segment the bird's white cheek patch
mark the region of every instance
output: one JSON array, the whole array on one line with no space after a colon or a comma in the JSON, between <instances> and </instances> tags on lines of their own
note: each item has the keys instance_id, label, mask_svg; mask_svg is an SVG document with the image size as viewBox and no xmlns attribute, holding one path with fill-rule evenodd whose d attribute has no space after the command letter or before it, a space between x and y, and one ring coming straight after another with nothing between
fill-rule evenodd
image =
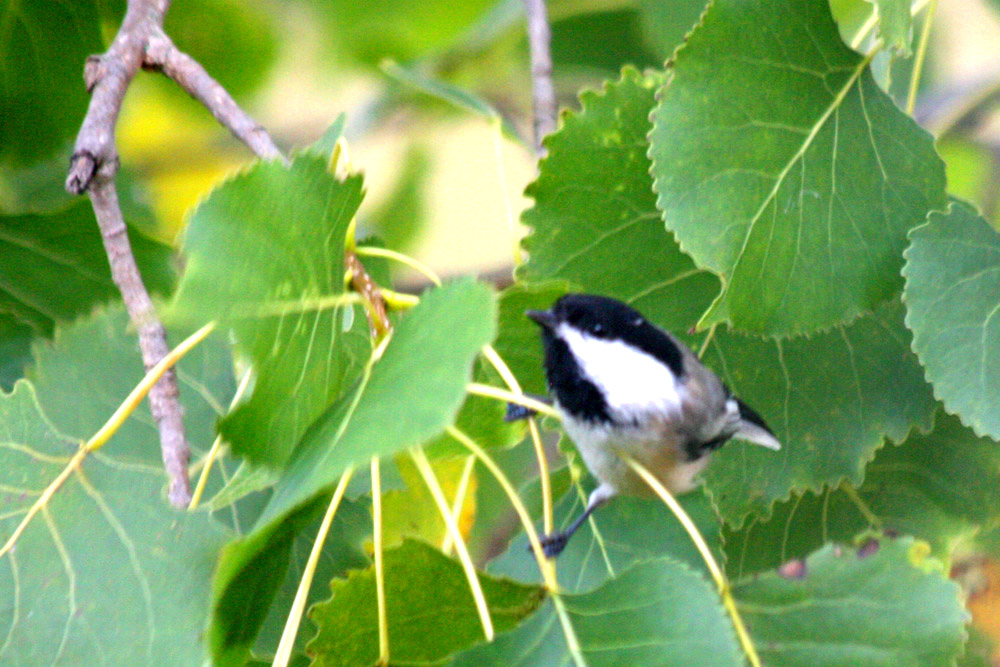
<instances>
[{"instance_id":1,"label":"bird's white cheek patch","mask_svg":"<svg viewBox=\"0 0 1000 667\"><path fill-rule=\"evenodd\" d=\"M569 346L582 370L590 380L602 390L609 405L613 409L627 413L640 413L655 409L669 411L680 410L682 389L670 369L651 356L620 341L604 340L585 335L566 325L561 325L557 333Z\"/></svg>"}]
</instances>

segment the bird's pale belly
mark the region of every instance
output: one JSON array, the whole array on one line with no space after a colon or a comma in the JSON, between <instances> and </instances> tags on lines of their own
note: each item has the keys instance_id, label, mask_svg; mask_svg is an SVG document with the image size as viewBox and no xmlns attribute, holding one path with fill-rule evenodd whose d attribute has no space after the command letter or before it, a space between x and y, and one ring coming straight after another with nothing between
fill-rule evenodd
<instances>
[{"instance_id":1,"label":"bird's pale belly","mask_svg":"<svg viewBox=\"0 0 1000 667\"><path fill-rule=\"evenodd\" d=\"M586 424L569 417L563 424L566 432L574 442L591 474L601 482L608 485L618 493L637 496L649 496L654 493L645 482L616 454L616 450L627 454L650 470L669 491L676 494L688 492L697 486L696 477L708 465L710 454L693 461L688 461L681 445L679 436L662 428L634 429Z\"/></svg>"}]
</instances>

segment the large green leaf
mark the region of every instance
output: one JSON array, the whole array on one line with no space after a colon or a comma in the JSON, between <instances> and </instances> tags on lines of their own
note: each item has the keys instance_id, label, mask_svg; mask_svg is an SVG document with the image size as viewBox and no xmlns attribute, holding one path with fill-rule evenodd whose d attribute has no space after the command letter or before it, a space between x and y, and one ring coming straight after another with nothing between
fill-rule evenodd
<instances>
[{"instance_id":1,"label":"large green leaf","mask_svg":"<svg viewBox=\"0 0 1000 667\"><path fill-rule=\"evenodd\" d=\"M102 50L97 4L92 0L80 0L72 2L52 2L48 0L24 0L0 4L0 110L0 161L15 164L29 164L48 157L71 138L82 121L89 98L81 78L86 57Z\"/></svg>"},{"instance_id":2,"label":"large green leaf","mask_svg":"<svg viewBox=\"0 0 1000 667\"><path fill-rule=\"evenodd\" d=\"M636 564L593 592L563 595L567 621L573 629L582 657L590 667L629 665L656 667L672 665L708 667L743 664L730 620L725 614L716 592L704 579L676 561L661 558ZM507 667L560 667L574 664L564 629L551 600L515 630L498 636L492 644L474 648L461 655L451 664L457 666L501 665Z\"/></svg>"},{"instance_id":3,"label":"large green leaf","mask_svg":"<svg viewBox=\"0 0 1000 667\"><path fill-rule=\"evenodd\" d=\"M949 581L941 563L926 557L927 545L909 538L870 540L857 551L830 545L807 558L798 574L767 573L733 585L733 594L763 663L775 667L826 667L853 665L893 667L953 664L962 649L966 618L957 584Z\"/></svg>"},{"instance_id":4,"label":"large green leaf","mask_svg":"<svg viewBox=\"0 0 1000 667\"><path fill-rule=\"evenodd\" d=\"M728 570L736 577L773 568L793 558L801 558L828 540L847 541L868 530L877 529L915 536L927 542L935 556L944 559L950 558L957 544L1000 522L1000 498L996 492L1000 485L1000 451L992 440L977 437L954 417L939 415L934 430L928 434L914 434L901 445L882 447L866 468L864 481L859 487L844 486L818 493L797 494L787 501L776 504L769 520L750 520L739 530L726 530L725 537Z\"/></svg>"},{"instance_id":5,"label":"large green leaf","mask_svg":"<svg viewBox=\"0 0 1000 667\"><path fill-rule=\"evenodd\" d=\"M463 280L426 292L418 305L401 320L382 358L374 365L370 377L323 414L304 437L259 524L265 525L336 482L349 465L368 462L372 456L387 456L423 443L440 434L454 418L462 402L475 355L494 336L496 312L494 295L484 284Z\"/></svg>"},{"instance_id":6,"label":"large green leaf","mask_svg":"<svg viewBox=\"0 0 1000 667\"><path fill-rule=\"evenodd\" d=\"M188 262L172 308L177 315L199 322L217 319L231 327L255 363L256 382L252 397L224 420L220 427L235 452L258 464L283 465L307 427L344 391L369 356L370 344L366 319L360 307L331 305L344 291L344 244L347 227L362 198L361 177L339 181L327 171L328 159L312 153L302 153L287 167L278 162L260 162L221 185L193 213L183 242Z\"/></svg>"},{"instance_id":7,"label":"large green leaf","mask_svg":"<svg viewBox=\"0 0 1000 667\"><path fill-rule=\"evenodd\" d=\"M849 325L807 338L784 340L762 340L730 333L716 335L703 358L735 392L761 413L784 446L779 453L761 447L732 443L719 451L704 477L724 519L738 525L749 514L767 514L772 503L788 497L790 491L819 490L825 485L837 486L844 479L860 484L864 467L885 438L902 442L914 427L929 430L936 405L909 345L909 333L903 325L903 308L897 299Z\"/></svg>"},{"instance_id":8,"label":"large green leaf","mask_svg":"<svg viewBox=\"0 0 1000 667\"><path fill-rule=\"evenodd\" d=\"M608 84L602 94L587 92L581 95L582 112L564 114L561 130L546 139L549 155L541 162L539 178L525 190L535 201L535 206L524 213L523 221L533 229L522 245L529 251L529 260L517 274L520 279L533 282L558 278L587 289L630 301L638 309L682 334L693 324L718 288L718 281L707 272L699 271L664 232L651 187L646 137L651 127L648 116L654 102L655 89L663 77L626 68L620 81Z\"/></svg>"},{"instance_id":9,"label":"large green leaf","mask_svg":"<svg viewBox=\"0 0 1000 667\"><path fill-rule=\"evenodd\" d=\"M384 561L389 643L393 664L440 664L452 653L483 640L483 631L466 578L459 563L423 543L407 540L400 547L385 551ZM333 598L313 608L311 615L319 627L318 635L307 646L316 667L367 667L375 663L379 655L378 622L375 575L373 568L352 573L347 579L332 581ZM479 578L497 633L513 629L521 619L533 612L544 600L544 589L486 576L481 574Z\"/></svg>"},{"instance_id":10,"label":"large green leaf","mask_svg":"<svg viewBox=\"0 0 1000 667\"><path fill-rule=\"evenodd\" d=\"M5 259L0 265L0 318L14 318L19 322L32 325L40 334L51 335L55 322L65 322L88 312L96 305L117 298L119 293L111 278L108 262L90 203L82 199L65 209L50 215L31 214L0 217L0 255ZM134 254L147 288L154 293L165 295L171 290L174 279L168 247L148 239L130 227L129 236Z\"/></svg>"},{"instance_id":11,"label":"large green leaf","mask_svg":"<svg viewBox=\"0 0 1000 667\"><path fill-rule=\"evenodd\" d=\"M1000 438L1000 330L1000 236L967 204L954 202L947 214L933 214L927 224L916 229L910 234L911 244L906 253L904 300L907 306L906 324L913 332L913 345L937 396L942 400L947 410L957 415L978 434Z\"/></svg>"},{"instance_id":12,"label":"large green leaf","mask_svg":"<svg viewBox=\"0 0 1000 667\"><path fill-rule=\"evenodd\" d=\"M846 478L859 482L862 469L886 436L901 441L915 424L929 429L934 403L915 357L909 351L909 335L902 324L902 309L897 300L847 326L814 337L775 341L717 330L706 352L705 362L765 417L785 446L779 453L735 442L719 451L707 475L710 489L726 521L740 523L748 513L766 513L770 505L796 489L818 489ZM537 203L524 217L534 228L526 244L532 255L521 276L533 281L561 277L590 292L603 293L627 301L659 324L683 337L715 294L718 283L708 272L698 271L656 219L647 160L642 150L653 92L636 73L626 71L622 82L611 86L603 96L586 94L581 114L566 115L562 129L548 139L549 155L541 164L540 178L529 188Z\"/></svg>"},{"instance_id":13,"label":"large green leaf","mask_svg":"<svg viewBox=\"0 0 1000 667\"><path fill-rule=\"evenodd\" d=\"M723 277L725 287L701 324L729 321L740 330L783 335L822 330L872 310L901 289L900 269L907 231L925 220L928 210L945 205L944 172L930 136L899 111L873 81L865 59L843 45L826 3L813 0L752 1L720 0L713 3L676 58L653 115L651 154L658 202L667 226L698 265Z\"/></svg>"},{"instance_id":14,"label":"large green leaf","mask_svg":"<svg viewBox=\"0 0 1000 667\"><path fill-rule=\"evenodd\" d=\"M163 501L163 477L158 450L152 448L145 464L118 458L113 442L86 459L30 523L12 550L0 559L0 622L7 638L0 648L0 663L34 665L51 664L190 665L202 662L201 636L208 607L208 590L223 530L206 515L174 511ZM6 541L43 489L57 476L80 444L57 433L40 410L32 384L21 380L10 395L0 394L0 502L6 508L0 523L0 540ZM91 395L81 391L76 401L85 402Z\"/></svg>"},{"instance_id":15,"label":"large green leaf","mask_svg":"<svg viewBox=\"0 0 1000 667\"><path fill-rule=\"evenodd\" d=\"M143 377L144 369L133 328L122 306L118 305L98 312L71 325L57 328L52 341L38 341L33 348L35 363L29 374L46 415L60 432L77 439L87 439L99 429ZM235 389L231 358L227 344L213 336L187 354L176 367L187 436L195 458L208 450L215 437L215 424L228 407ZM160 466L160 439L147 402L143 402L104 447L114 450L117 460ZM183 333L170 331L167 342L174 346L184 338Z\"/></svg>"}]
</instances>

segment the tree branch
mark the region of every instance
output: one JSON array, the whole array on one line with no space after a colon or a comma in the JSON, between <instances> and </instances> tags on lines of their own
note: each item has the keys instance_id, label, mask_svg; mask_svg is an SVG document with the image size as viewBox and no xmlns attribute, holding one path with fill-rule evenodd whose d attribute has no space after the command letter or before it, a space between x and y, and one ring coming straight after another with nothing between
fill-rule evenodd
<instances>
[{"instance_id":1,"label":"tree branch","mask_svg":"<svg viewBox=\"0 0 1000 667\"><path fill-rule=\"evenodd\" d=\"M536 153L542 157L545 151L541 141L545 136L555 130L558 108L552 80L552 62L550 48L551 36L545 0L524 0L530 52L534 109L534 134Z\"/></svg>"},{"instance_id":2,"label":"tree branch","mask_svg":"<svg viewBox=\"0 0 1000 667\"><path fill-rule=\"evenodd\" d=\"M136 72L144 65L161 70L205 105L222 124L263 158L280 158L281 154L267 133L239 108L229 95L193 59L177 50L162 30L163 19L171 0L128 0L128 7L120 29L104 55L89 57L84 69L84 78L91 100L76 141L66 182L66 189L73 194L88 193L99 225L113 280L118 287L131 320L137 329L143 361L147 371L169 352L165 331L143 282L132 252L115 185L119 162L115 141L115 130L123 99ZM150 407L159 429L162 456L169 481L168 497L172 505L185 508L191 497L187 470L190 453L184 429L176 375L172 369L149 392Z\"/></svg>"},{"instance_id":3,"label":"tree branch","mask_svg":"<svg viewBox=\"0 0 1000 667\"><path fill-rule=\"evenodd\" d=\"M283 159L282 155L265 129L242 110L224 88L210 76L198 62L176 48L172 40L158 27L150 36L145 53L143 67L161 72L173 80L208 109L219 122L262 159Z\"/></svg>"}]
</instances>

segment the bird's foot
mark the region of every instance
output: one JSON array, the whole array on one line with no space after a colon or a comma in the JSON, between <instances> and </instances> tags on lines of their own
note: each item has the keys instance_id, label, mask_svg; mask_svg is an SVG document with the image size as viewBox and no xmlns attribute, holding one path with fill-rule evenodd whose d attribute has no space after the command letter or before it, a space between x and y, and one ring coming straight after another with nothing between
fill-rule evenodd
<instances>
[{"instance_id":1,"label":"bird's foot","mask_svg":"<svg viewBox=\"0 0 1000 667\"><path fill-rule=\"evenodd\" d=\"M563 531L541 536L540 542L544 555L549 558L557 557L565 548L569 540L571 533ZM529 544L529 551L532 549Z\"/></svg>"},{"instance_id":2,"label":"bird's foot","mask_svg":"<svg viewBox=\"0 0 1000 667\"><path fill-rule=\"evenodd\" d=\"M504 418L504 422L513 422L527 419L538 414L535 410L519 404L508 402L506 406L506 410Z\"/></svg>"}]
</instances>

